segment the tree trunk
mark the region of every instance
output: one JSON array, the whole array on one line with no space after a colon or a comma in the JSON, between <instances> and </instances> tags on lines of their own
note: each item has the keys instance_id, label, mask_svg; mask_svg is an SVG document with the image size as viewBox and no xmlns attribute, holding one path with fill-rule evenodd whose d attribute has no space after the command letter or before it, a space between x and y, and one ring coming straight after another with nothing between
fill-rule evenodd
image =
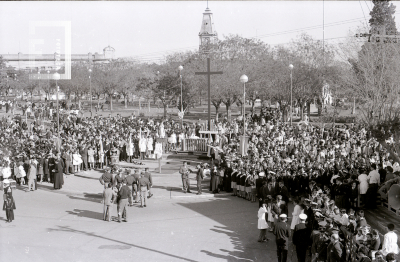
<instances>
[{"instance_id":1,"label":"tree trunk","mask_svg":"<svg viewBox=\"0 0 400 262\"><path fill-rule=\"evenodd\" d=\"M150 114L151 105L150 104L150 99L148 99L148 110Z\"/></svg>"},{"instance_id":2,"label":"tree trunk","mask_svg":"<svg viewBox=\"0 0 400 262\"><path fill-rule=\"evenodd\" d=\"M139 110L141 110L141 105L140 96L139 99Z\"/></svg>"},{"instance_id":3,"label":"tree trunk","mask_svg":"<svg viewBox=\"0 0 400 262\"><path fill-rule=\"evenodd\" d=\"M112 94L110 97L110 109L112 115L113 106L113 103Z\"/></svg>"},{"instance_id":4,"label":"tree trunk","mask_svg":"<svg viewBox=\"0 0 400 262\"><path fill-rule=\"evenodd\" d=\"M216 106L215 105L216 110L216 114L215 119L217 123L218 121L218 117L219 109L219 105L218 107Z\"/></svg>"},{"instance_id":5,"label":"tree trunk","mask_svg":"<svg viewBox=\"0 0 400 262\"><path fill-rule=\"evenodd\" d=\"M229 104L225 104L227 113L227 116L228 122L231 122L231 110L230 109L231 105L228 103Z\"/></svg>"},{"instance_id":6,"label":"tree trunk","mask_svg":"<svg viewBox=\"0 0 400 262\"><path fill-rule=\"evenodd\" d=\"M303 103L299 103L300 111L300 113L301 121L304 121L304 104Z\"/></svg>"},{"instance_id":7,"label":"tree trunk","mask_svg":"<svg viewBox=\"0 0 400 262\"><path fill-rule=\"evenodd\" d=\"M127 109L127 98L125 94L124 99L125 109Z\"/></svg>"},{"instance_id":8,"label":"tree trunk","mask_svg":"<svg viewBox=\"0 0 400 262\"><path fill-rule=\"evenodd\" d=\"M167 103L163 103L164 111L164 118L168 117L167 116Z\"/></svg>"}]
</instances>

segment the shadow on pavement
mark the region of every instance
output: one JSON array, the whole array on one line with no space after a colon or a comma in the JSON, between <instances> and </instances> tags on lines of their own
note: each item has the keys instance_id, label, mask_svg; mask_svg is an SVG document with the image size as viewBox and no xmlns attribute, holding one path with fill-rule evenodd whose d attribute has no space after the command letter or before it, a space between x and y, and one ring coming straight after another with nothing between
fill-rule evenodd
<instances>
[{"instance_id":1,"label":"shadow on pavement","mask_svg":"<svg viewBox=\"0 0 400 262\"><path fill-rule=\"evenodd\" d=\"M85 217L94 219L103 220L103 213L96 212L87 210L74 209L74 211L66 211L67 213L71 215L75 215L79 217Z\"/></svg>"},{"instance_id":2,"label":"shadow on pavement","mask_svg":"<svg viewBox=\"0 0 400 262\"><path fill-rule=\"evenodd\" d=\"M268 252L265 244L257 242L259 232L257 228L257 209L258 205L249 203L245 199L243 204L248 206L243 206L237 201L232 201L231 197L221 196L215 195L216 200L212 201L181 203L177 203L180 205L196 212L217 222L219 226L215 225L214 227L209 229L214 232L227 235L230 239L230 241L233 246L232 250L219 249L220 252L216 253L208 250L201 250L201 252L206 254L211 257L217 258L226 261L271 261L274 257L275 251L269 252L273 247L272 240L274 237L268 232L267 237L271 239L268 243Z\"/></svg>"},{"instance_id":3,"label":"shadow on pavement","mask_svg":"<svg viewBox=\"0 0 400 262\"><path fill-rule=\"evenodd\" d=\"M102 193L95 194L91 193L83 193L83 197L76 196L72 195L68 195L69 198L75 200L82 200L91 202L100 203L102 200Z\"/></svg>"},{"instance_id":4,"label":"shadow on pavement","mask_svg":"<svg viewBox=\"0 0 400 262\"><path fill-rule=\"evenodd\" d=\"M185 260L185 261L194 262L198 262L196 261L191 259L178 256L164 252L149 248L137 245L132 244L125 242L109 238L103 236L88 232L80 230L76 230L71 228L68 226L57 226L57 228L50 228L47 230L54 232L66 232L80 234L85 235L90 237L94 237L98 238L103 239L127 246L129 246L148 251L153 252L170 257L172 262L176 259ZM105 246L100 246L99 249L104 247ZM66 211L72 213L74 213L70 211ZM91 212L94 213L96 212Z\"/></svg>"}]
</instances>

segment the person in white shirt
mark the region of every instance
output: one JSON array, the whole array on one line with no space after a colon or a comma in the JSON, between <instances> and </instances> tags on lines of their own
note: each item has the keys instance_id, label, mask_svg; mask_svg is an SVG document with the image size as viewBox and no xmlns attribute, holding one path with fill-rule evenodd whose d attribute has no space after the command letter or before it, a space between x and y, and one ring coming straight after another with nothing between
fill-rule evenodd
<instances>
[{"instance_id":1,"label":"person in white shirt","mask_svg":"<svg viewBox=\"0 0 400 262\"><path fill-rule=\"evenodd\" d=\"M397 243L398 238L396 233L392 231L394 230L394 224L388 224L387 227L389 232L384 235L384 238L382 246L382 252L385 256L390 253L398 254L399 253L399 249Z\"/></svg>"},{"instance_id":2,"label":"person in white shirt","mask_svg":"<svg viewBox=\"0 0 400 262\"><path fill-rule=\"evenodd\" d=\"M268 228L269 227L265 217L267 213L267 207L265 202L259 209L258 212L258 229L260 229L260 233L259 235L258 242L263 242L268 240L266 237L266 231Z\"/></svg>"},{"instance_id":3,"label":"person in white shirt","mask_svg":"<svg viewBox=\"0 0 400 262\"><path fill-rule=\"evenodd\" d=\"M366 208L376 208L376 202L378 187L380 184L380 175L378 171L375 163L373 163L372 165L371 163L372 170L367 177L369 185L368 189L366 193Z\"/></svg>"},{"instance_id":4,"label":"person in white shirt","mask_svg":"<svg viewBox=\"0 0 400 262\"><path fill-rule=\"evenodd\" d=\"M365 204L365 195L367 192L369 186L368 183L368 177L365 173L364 174L365 170L362 166L359 170L360 174L358 177L359 184L360 182L359 189L360 199L363 204Z\"/></svg>"}]
</instances>

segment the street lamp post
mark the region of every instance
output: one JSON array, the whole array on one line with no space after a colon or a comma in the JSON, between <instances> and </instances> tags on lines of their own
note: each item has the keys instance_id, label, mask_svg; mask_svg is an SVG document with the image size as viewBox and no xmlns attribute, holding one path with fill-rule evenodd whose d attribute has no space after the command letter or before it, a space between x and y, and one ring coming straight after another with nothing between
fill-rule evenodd
<instances>
[{"instance_id":1,"label":"street lamp post","mask_svg":"<svg viewBox=\"0 0 400 262\"><path fill-rule=\"evenodd\" d=\"M240 78L240 82L243 83L243 134L242 145L242 149L241 151L242 155L245 155L246 153L245 149L246 145L246 133L245 116L245 83L248 82L248 78L246 75L242 75Z\"/></svg>"},{"instance_id":2,"label":"street lamp post","mask_svg":"<svg viewBox=\"0 0 400 262\"><path fill-rule=\"evenodd\" d=\"M59 152L60 150L60 136L59 119L59 92L58 81L60 78L60 74L59 74L56 72L53 76L53 78L56 82L56 88L57 108L57 141L57 145Z\"/></svg>"},{"instance_id":3,"label":"street lamp post","mask_svg":"<svg viewBox=\"0 0 400 262\"><path fill-rule=\"evenodd\" d=\"M50 100L50 74L49 76L50 72L51 71L47 70L48 78L47 76L48 80L48 100Z\"/></svg>"},{"instance_id":4,"label":"street lamp post","mask_svg":"<svg viewBox=\"0 0 400 262\"><path fill-rule=\"evenodd\" d=\"M91 112L90 110L91 114L91 118L92 116L92 97L91 82L91 75L92 69L87 70L89 71L89 76L90 90L90 100L91 104L90 102L91 106L90 105Z\"/></svg>"},{"instance_id":5,"label":"street lamp post","mask_svg":"<svg viewBox=\"0 0 400 262\"><path fill-rule=\"evenodd\" d=\"M40 69L38 69L38 91L40 95ZM39 98L40 100L38 101L41 101L41 97L39 94Z\"/></svg>"},{"instance_id":6,"label":"street lamp post","mask_svg":"<svg viewBox=\"0 0 400 262\"><path fill-rule=\"evenodd\" d=\"M181 71L183 70L183 66L180 65L178 68L180 74L180 78L181 92L181 128L183 128L183 99L182 95L183 97L182 82L182 78Z\"/></svg>"},{"instance_id":7,"label":"street lamp post","mask_svg":"<svg viewBox=\"0 0 400 262\"><path fill-rule=\"evenodd\" d=\"M292 79L293 65L291 64L290 63L289 67L291 71L290 72L291 87L290 90L290 104L291 102L290 109L290 125L292 125L292 118L293 106L292 91L292 87L293 87L292 83Z\"/></svg>"}]
</instances>

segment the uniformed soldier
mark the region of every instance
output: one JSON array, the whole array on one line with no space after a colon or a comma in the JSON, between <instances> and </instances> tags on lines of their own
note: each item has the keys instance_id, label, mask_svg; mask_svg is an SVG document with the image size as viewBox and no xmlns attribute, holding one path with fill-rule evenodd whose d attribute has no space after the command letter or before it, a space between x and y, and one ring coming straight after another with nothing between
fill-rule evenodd
<instances>
[{"instance_id":1,"label":"uniformed soldier","mask_svg":"<svg viewBox=\"0 0 400 262\"><path fill-rule=\"evenodd\" d=\"M305 262L306 260L306 252L308 248L309 244L310 236L310 230L306 225L307 215L303 214L299 214L300 223L296 225L294 230L293 237L293 243L296 247L296 252L298 261L301 262Z\"/></svg>"},{"instance_id":2,"label":"uniformed soldier","mask_svg":"<svg viewBox=\"0 0 400 262\"><path fill-rule=\"evenodd\" d=\"M288 246L289 245L288 240L290 236L290 228L286 223L287 219L287 215L282 213L279 217L279 221L275 224L274 233L276 237L277 253L278 258L278 262L286 262L287 260Z\"/></svg>"}]
</instances>

